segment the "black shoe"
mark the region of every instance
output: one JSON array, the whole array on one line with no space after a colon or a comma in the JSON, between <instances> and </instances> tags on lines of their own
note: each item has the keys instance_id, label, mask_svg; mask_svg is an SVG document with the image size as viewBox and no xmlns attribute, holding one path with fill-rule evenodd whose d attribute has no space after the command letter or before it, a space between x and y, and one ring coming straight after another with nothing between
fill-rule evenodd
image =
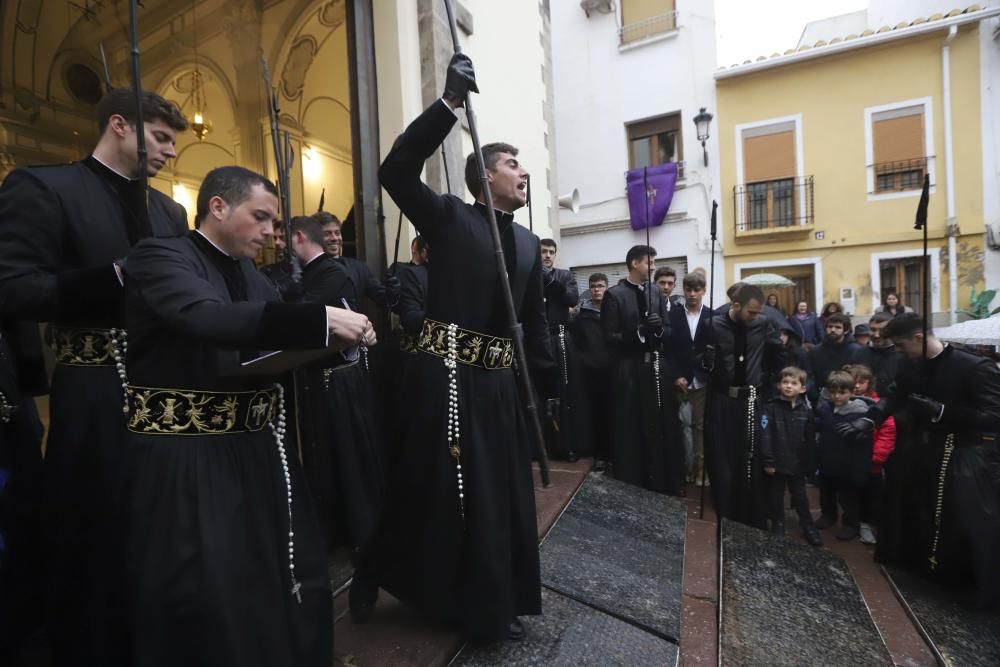
<instances>
[{"instance_id":1,"label":"black shoe","mask_svg":"<svg viewBox=\"0 0 1000 667\"><path fill-rule=\"evenodd\" d=\"M823 543L819 530L814 526L803 529L803 534L807 542L812 546L817 547L821 547Z\"/></svg>"},{"instance_id":2,"label":"black shoe","mask_svg":"<svg viewBox=\"0 0 1000 667\"><path fill-rule=\"evenodd\" d=\"M514 641L519 641L523 639L525 635L525 628L519 619L515 617L510 624L508 632L508 639Z\"/></svg>"},{"instance_id":3,"label":"black shoe","mask_svg":"<svg viewBox=\"0 0 1000 667\"><path fill-rule=\"evenodd\" d=\"M836 534L837 540L847 541L855 539L859 536L859 530L857 526L844 525Z\"/></svg>"},{"instance_id":4,"label":"black shoe","mask_svg":"<svg viewBox=\"0 0 1000 667\"><path fill-rule=\"evenodd\" d=\"M836 525L838 519L834 516L832 517L828 515L822 515L815 523L815 527L818 529L826 529Z\"/></svg>"},{"instance_id":5,"label":"black shoe","mask_svg":"<svg viewBox=\"0 0 1000 667\"><path fill-rule=\"evenodd\" d=\"M362 624L369 622L373 616L375 604L378 597L378 585L366 575L356 570L349 591L349 607L353 623Z\"/></svg>"},{"instance_id":6,"label":"black shoe","mask_svg":"<svg viewBox=\"0 0 1000 667\"><path fill-rule=\"evenodd\" d=\"M783 522L777 521L772 523L771 531L770 532L775 535L784 536L785 532L785 527Z\"/></svg>"},{"instance_id":7,"label":"black shoe","mask_svg":"<svg viewBox=\"0 0 1000 667\"><path fill-rule=\"evenodd\" d=\"M570 451L567 456L567 462L571 463L575 463L579 460L579 456L574 451Z\"/></svg>"}]
</instances>

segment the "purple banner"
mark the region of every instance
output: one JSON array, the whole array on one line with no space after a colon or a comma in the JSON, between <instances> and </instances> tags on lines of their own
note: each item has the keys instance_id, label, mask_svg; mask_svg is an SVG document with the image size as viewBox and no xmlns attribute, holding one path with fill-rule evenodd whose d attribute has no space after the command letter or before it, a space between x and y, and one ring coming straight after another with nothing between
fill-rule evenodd
<instances>
[{"instance_id":1,"label":"purple banner","mask_svg":"<svg viewBox=\"0 0 1000 667\"><path fill-rule=\"evenodd\" d=\"M647 224L652 227L661 225L666 217L675 189L678 172L678 165L675 161L659 165L629 170L627 174L627 194L632 230L643 230Z\"/></svg>"}]
</instances>

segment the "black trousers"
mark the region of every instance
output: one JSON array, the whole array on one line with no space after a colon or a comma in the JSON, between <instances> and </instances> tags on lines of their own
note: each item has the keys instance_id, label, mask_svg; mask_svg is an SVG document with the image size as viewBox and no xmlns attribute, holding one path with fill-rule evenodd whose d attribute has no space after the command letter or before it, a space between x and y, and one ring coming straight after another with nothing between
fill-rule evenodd
<instances>
[{"instance_id":1,"label":"black trousers","mask_svg":"<svg viewBox=\"0 0 1000 667\"><path fill-rule=\"evenodd\" d=\"M868 483L862 491L861 496L859 517L861 522L875 525L879 525L882 496L884 482L882 473L875 473L869 476Z\"/></svg>"},{"instance_id":2,"label":"black trousers","mask_svg":"<svg viewBox=\"0 0 1000 667\"><path fill-rule=\"evenodd\" d=\"M861 500L862 488L847 484L840 480L825 476L820 475L820 502L822 514L835 520L838 516L838 502L843 514L842 521L845 526L858 526Z\"/></svg>"},{"instance_id":3,"label":"black trousers","mask_svg":"<svg viewBox=\"0 0 1000 667\"><path fill-rule=\"evenodd\" d=\"M765 477L767 487L768 503L768 517L771 521L772 529L775 524L784 522L784 493L787 487L791 495L792 506L798 514L800 526L804 529L814 526L814 522L809 509L809 504L806 492L804 474L790 474L777 473Z\"/></svg>"},{"instance_id":4,"label":"black trousers","mask_svg":"<svg viewBox=\"0 0 1000 667\"><path fill-rule=\"evenodd\" d=\"M583 367L584 393L586 397L586 412L576 416L586 423L586 427L591 431L595 458L606 461L610 460L610 445L613 435L614 422L610 417L613 399L612 383L614 379L613 373L607 369L599 369Z\"/></svg>"}]
</instances>

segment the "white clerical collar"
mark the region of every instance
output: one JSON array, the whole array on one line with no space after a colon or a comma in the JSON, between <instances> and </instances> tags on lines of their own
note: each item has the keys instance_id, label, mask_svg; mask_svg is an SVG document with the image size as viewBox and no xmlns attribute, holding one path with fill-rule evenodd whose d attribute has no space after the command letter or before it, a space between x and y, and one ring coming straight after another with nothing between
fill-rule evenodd
<instances>
[{"instance_id":1,"label":"white clerical collar","mask_svg":"<svg viewBox=\"0 0 1000 667\"><path fill-rule=\"evenodd\" d=\"M211 244L214 248L224 255L231 258L233 257L227 252L220 247L199 229L195 230L195 231Z\"/></svg>"},{"instance_id":2,"label":"white clerical collar","mask_svg":"<svg viewBox=\"0 0 1000 667\"><path fill-rule=\"evenodd\" d=\"M645 287L645 283L639 283L633 282L630 278L626 276L625 280L630 284L644 291Z\"/></svg>"},{"instance_id":3,"label":"white clerical collar","mask_svg":"<svg viewBox=\"0 0 1000 667\"><path fill-rule=\"evenodd\" d=\"M91 154L91 157L107 169L122 178L129 182L133 182L139 180L136 178L132 178L123 174L113 167L109 165L99 158L95 154Z\"/></svg>"},{"instance_id":4,"label":"white clerical collar","mask_svg":"<svg viewBox=\"0 0 1000 667\"><path fill-rule=\"evenodd\" d=\"M303 267L308 265L318 258L323 256L328 253L324 250L320 250L308 260L304 262Z\"/></svg>"}]
</instances>

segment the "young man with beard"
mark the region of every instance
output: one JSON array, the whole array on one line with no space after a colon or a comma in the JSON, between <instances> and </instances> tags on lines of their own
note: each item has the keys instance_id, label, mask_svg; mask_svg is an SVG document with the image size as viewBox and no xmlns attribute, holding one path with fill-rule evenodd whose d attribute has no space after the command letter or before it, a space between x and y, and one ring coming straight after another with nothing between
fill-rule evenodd
<instances>
[{"instance_id":1,"label":"young man with beard","mask_svg":"<svg viewBox=\"0 0 1000 667\"><path fill-rule=\"evenodd\" d=\"M123 341L126 258L134 244L145 238L177 236L188 230L185 209L155 189L143 187L143 177L153 177L175 156L176 135L188 126L177 106L154 93L143 92L140 112L131 89L114 89L97 104L98 143L86 159L69 164L14 169L0 188L0 291L4 296L4 315L10 321L47 322L57 361L51 388L51 421L44 464L43 529L47 559L43 591L55 665L122 665L119 609L120 537L115 492L124 445L122 380L117 373L113 338ZM136 126L141 112L147 153L146 174L140 174Z\"/></svg>"},{"instance_id":2,"label":"young man with beard","mask_svg":"<svg viewBox=\"0 0 1000 667\"><path fill-rule=\"evenodd\" d=\"M847 336L851 329L851 319L843 313L834 313L827 318L825 326L826 338L821 344L811 349L808 354L808 363L811 374L808 386L808 395L814 408L818 403L819 397L827 377L834 371L842 369L847 364L864 363L864 348L853 342L848 342Z\"/></svg>"},{"instance_id":3,"label":"young man with beard","mask_svg":"<svg viewBox=\"0 0 1000 667\"><path fill-rule=\"evenodd\" d=\"M613 399L612 387L613 377L611 373L612 359L601 328L601 311L608 285L608 277L602 273L594 273L588 279L590 296L582 302L578 313L569 326L574 342L580 353L582 373L582 384L586 399L583 409L576 417L582 428L593 434L595 458L594 471L603 472L610 457L609 450L613 427L609 414Z\"/></svg>"},{"instance_id":4,"label":"young man with beard","mask_svg":"<svg viewBox=\"0 0 1000 667\"><path fill-rule=\"evenodd\" d=\"M675 495L684 494L684 453L676 402L671 390L672 366L670 362L669 329L666 304L659 287L652 281L656 250L650 246L638 245L630 248L625 259L629 275L606 292L601 314L601 321L607 343L615 360L613 423L615 429L611 446L611 458L615 478L653 491Z\"/></svg>"}]
</instances>

